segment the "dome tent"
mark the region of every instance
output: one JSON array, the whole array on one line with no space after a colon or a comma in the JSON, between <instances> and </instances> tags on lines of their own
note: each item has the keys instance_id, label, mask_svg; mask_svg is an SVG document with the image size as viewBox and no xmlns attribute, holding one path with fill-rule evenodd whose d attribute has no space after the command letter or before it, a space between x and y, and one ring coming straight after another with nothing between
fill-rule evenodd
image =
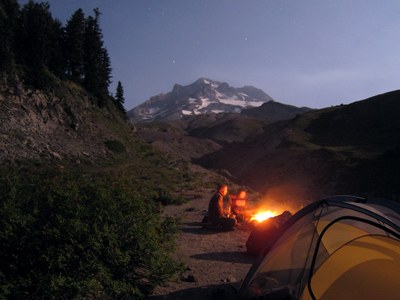
<instances>
[{"instance_id":1,"label":"dome tent","mask_svg":"<svg viewBox=\"0 0 400 300\"><path fill-rule=\"evenodd\" d=\"M239 291L240 298L253 299L352 299L358 298L365 299L396 299L400 293L400 282L399 278L400 262L400 205L390 201L365 199L352 196L336 196L312 203L291 217L281 228L277 238L269 243L258 259L253 265L245 278Z\"/></svg>"}]
</instances>

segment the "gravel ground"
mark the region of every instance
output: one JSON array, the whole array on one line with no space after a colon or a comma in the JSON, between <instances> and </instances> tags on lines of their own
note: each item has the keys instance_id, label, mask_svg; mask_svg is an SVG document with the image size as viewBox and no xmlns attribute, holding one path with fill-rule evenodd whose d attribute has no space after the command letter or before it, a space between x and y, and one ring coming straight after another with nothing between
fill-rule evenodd
<instances>
[{"instance_id":1,"label":"gravel ground","mask_svg":"<svg viewBox=\"0 0 400 300\"><path fill-rule=\"evenodd\" d=\"M203 228L201 222L206 212L209 200L212 194L211 193L203 198L191 200L183 205L175 206L169 206L165 208L165 214L172 216L179 217L181 232L177 241L177 248L175 254L177 258L185 263L187 270L176 279L163 286L157 288L154 293L149 299L159 300L164 299L188 299L192 300L201 299L222 299L233 293L239 286L256 258L247 254L245 244L250 233L250 229L240 225L235 231L225 232L219 232L212 230Z\"/></svg>"}]
</instances>

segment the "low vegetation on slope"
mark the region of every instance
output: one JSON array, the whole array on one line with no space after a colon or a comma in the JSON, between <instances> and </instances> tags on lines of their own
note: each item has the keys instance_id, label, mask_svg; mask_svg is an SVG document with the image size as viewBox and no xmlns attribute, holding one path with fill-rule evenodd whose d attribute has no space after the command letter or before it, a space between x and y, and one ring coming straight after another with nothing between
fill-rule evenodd
<instances>
[{"instance_id":1,"label":"low vegetation on slope","mask_svg":"<svg viewBox=\"0 0 400 300\"><path fill-rule=\"evenodd\" d=\"M84 162L78 165L69 163L63 164L54 160L19 162L12 165L2 166L0 180L0 272L0 294L8 298L119 298L128 297L139 299L151 292L153 288L168 279L181 268L180 263L171 258L176 230L176 220L162 216L163 205L183 202L182 191L189 190L202 181L197 174L190 173L185 163L168 160L150 146L137 142L111 160L103 160L96 163Z\"/></svg>"},{"instance_id":2,"label":"low vegetation on slope","mask_svg":"<svg viewBox=\"0 0 400 300\"><path fill-rule=\"evenodd\" d=\"M1 271L0 276L0 294L7 298L45 298L118 297L128 296L139 297L148 292L155 286L173 274L179 266L170 256L173 241L174 221L170 219L161 217L157 191L144 186L140 191L126 179L97 173L96 176L79 172L55 171L46 170L45 172L10 172L1 176L0 181L1 202L0 213L0 242L2 246L0 250Z\"/></svg>"}]
</instances>

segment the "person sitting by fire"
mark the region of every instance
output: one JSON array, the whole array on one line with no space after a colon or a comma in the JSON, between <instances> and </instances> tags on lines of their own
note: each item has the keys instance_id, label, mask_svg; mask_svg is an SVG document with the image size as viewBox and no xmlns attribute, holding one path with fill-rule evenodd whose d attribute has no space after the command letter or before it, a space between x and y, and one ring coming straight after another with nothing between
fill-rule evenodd
<instances>
[{"instance_id":1,"label":"person sitting by fire","mask_svg":"<svg viewBox=\"0 0 400 300\"><path fill-rule=\"evenodd\" d=\"M236 223L236 219L228 212L224 211L224 198L228 192L228 186L224 184L220 184L217 188L217 190L210 200L208 210L208 214L209 220L217 229L224 230L234 230Z\"/></svg>"},{"instance_id":2,"label":"person sitting by fire","mask_svg":"<svg viewBox=\"0 0 400 300\"><path fill-rule=\"evenodd\" d=\"M247 202L247 194L245 189L239 189L237 194L236 195L232 195L230 196L231 200L231 212L235 215L237 220L240 222L246 221L245 220L247 216L248 218L247 213L247 206L246 208Z\"/></svg>"}]
</instances>

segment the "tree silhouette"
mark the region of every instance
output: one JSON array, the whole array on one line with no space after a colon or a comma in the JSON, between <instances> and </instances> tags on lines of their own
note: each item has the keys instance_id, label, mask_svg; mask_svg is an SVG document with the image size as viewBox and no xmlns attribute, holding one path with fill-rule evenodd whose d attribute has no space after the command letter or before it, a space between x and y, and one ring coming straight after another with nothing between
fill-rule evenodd
<instances>
[{"instance_id":1,"label":"tree silhouette","mask_svg":"<svg viewBox=\"0 0 400 300\"><path fill-rule=\"evenodd\" d=\"M47 71L51 60L51 55L57 51L53 51L54 33L58 31L54 26L58 26L53 19L50 12L48 3L36 3L30 0L22 9L16 36L17 44L16 52L17 62L26 68L25 80L28 84L32 84L40 88L45 88L47 85L49 80Z\"/></svg>"},{"instance_id":2,"label":"tree silhouette","mask_svg":"<svg viewBox=\"0 0 400 300\"><path fill-rule=\"evenodd\" d=\"M65 28L65 35L64 44L66 63L66 74L69 79L75 82L79 83L83 83L84 77L84 60L85 54L84 49L85 17L82 9L78 9L71 17L68 21Z\"/></svg>"},{"instance_id":3,"label":"tree silhouette","mask_svg":"<svg viewBox=\"0 0 400 300\"><path fill-rule=\"evenodd\" d=\"M65 78L65 70L66 66L65 59L64 42L64 29L61 22L59 20L55 19L53 22L49 38L51 47L50 46L49 53L48 67L58 78Z\"/></svg>"},{"instance_id":4,"label":"tree silhouette","mask_svg":"<svg viewBox=\"0 0 400 300\"><path fill-rule=\"evenodd\" d=\"M19 58L20 62L33 68L42 68L47 65L47 63L49 58L50 38L53 21L49 9L49 3L34 3L33 1L29 1L22 9L21 14L19 30L18 35L19 45L18 49L20 52Z\"/></svg>"},{"instance_id":5,"label":"tree silhouette","mask_svg":"<svg viewBox=\"0 0 400 300\"><path fill-rule=\"evenodd\" d=\"M111 82L111 75L112 71L110 58L107 50L104 46L102 32L99 25L100 11L96 8L93 16L85 17L82 9L78 9L68 20L64 28L61 21L52 18L50 11L50 5L46 2L36 3L32 0L28 1L21 9L16 0L0 0L0 72L5 79L10 74L19 75L27 85L37 88L45 89L52 86L55 82L55 78L67 79L83 85L96 99L96 103L101 106L114 101L108 90Z\"/></svg>"},{"instance_id":6,"label":"tree silhouette","mask_svg":"<svg viewBox=\"0 0 400 300\"><path fill-rule=\"evenodd\" d=\"M105 99L109 96L108 91L108 87L110 83L111 73L111 65L107 50L103 47L102 34L99 24L99 19L100 13L98 9L94 9L95 17L89 16L86 21L85 38L85 62L84 66L85 72L84 85L88 91L100 98L98 103L101 107L106 100Z\"/></svg>"},{"instance_id":7,"label":"tree silhouette","mask_svg":"<svg viewBox=\"0 0 400 300\"><path fill-rule=\"evenodd\" d=\"M15 33L19 12L19 6L16 0L1 0L0 3L0 61L0 72L8 71L14 64L14 53Z\"/></svg>"},{"instance_id":8,"label":"tree silhouette","mask_svg":"<svg viewBox=\"0 0 400 300\"><path fill-rule=\"evenodd\" d=\"M116 90L115 101L117 108L121 110L121 111L125 113L126 111L124 107L125 100L124 95L124 91L122 85L120 81L118 81Z\"/></svg>"}]
</instances>

